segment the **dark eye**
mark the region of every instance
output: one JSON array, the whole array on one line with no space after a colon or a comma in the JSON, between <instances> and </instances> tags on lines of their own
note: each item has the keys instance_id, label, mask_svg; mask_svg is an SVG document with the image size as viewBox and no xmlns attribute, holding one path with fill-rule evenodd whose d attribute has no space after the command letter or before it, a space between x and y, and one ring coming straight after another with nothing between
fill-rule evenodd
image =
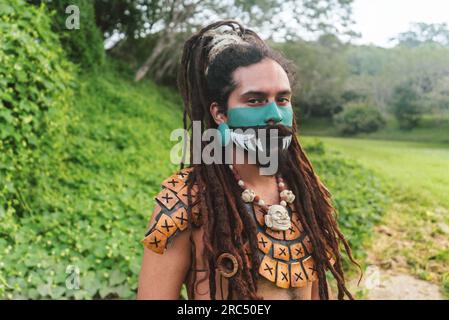
<instances>
[{"instance_id":1,"label":"dark eye","mask_svg":"<svg viewBox=\"0 0 449 320\"><path fill-rule=\"evenodd\" d=\"M254 98L255 99L250 99L249 98L248 103L253 104L260 104L265 102L266 101L262 99L258 99Z\"/></svg>"},{"instance_id":2,"label":"dark eye","mask_svg":"<svg viewBox=\"0 0 449 320\"><path fill-rule=\"evenodd\" d=\"M278 101L280 103L285 104L290 102L291 101L287 98L279 98Z\"/></svg>"}]
</instances>

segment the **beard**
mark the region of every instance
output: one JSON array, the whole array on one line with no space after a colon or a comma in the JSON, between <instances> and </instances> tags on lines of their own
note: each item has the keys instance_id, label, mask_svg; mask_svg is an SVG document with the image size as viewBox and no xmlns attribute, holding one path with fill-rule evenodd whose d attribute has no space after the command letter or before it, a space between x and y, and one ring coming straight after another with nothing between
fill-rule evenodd
<instances>
[{"instance_id":1,"label":"beard","mask_svg":"<svg viewBox=\"0 0 449 320\"><path fill-rule=\"evenodd\" d=\"M277 159L278 163L278 168L283 167L286 163L289 152L289 146L291 141L292 140L288 141L288 145L284 145L284 139L292 136L292 130L284 125L268 125L266 129L266 137L267 145L265 149L267 153L268 159ZM269 167L271 164L270 162L266 163L262 163L257 155L256 162L260 167L265 168ZM277 135L273 134L277 130ZM258 155L260 153L255 153Z\"/></svg>"}]
</instances>

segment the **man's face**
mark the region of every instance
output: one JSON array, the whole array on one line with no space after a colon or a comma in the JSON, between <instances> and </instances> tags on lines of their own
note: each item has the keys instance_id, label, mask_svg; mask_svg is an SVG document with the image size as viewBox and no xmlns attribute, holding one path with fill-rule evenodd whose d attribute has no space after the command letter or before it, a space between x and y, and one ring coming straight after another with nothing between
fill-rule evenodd
<instances>
[{"instance_id":1,"label":"man's face","mask_svg":"<svg viewBox=\"0 0 449 320\"><path fill-rule=\"evenodd\" d=\"M257 127L267 128L265 130L258 130L256 134L256 138L262 141L261 147L257 150L263 152L272 159L276 158L281 160L285 157L287 150L282 148L284 138L292 135L291 126L291 98L292 94L288 77L283 68L276 61L269 59L265 59L260 62L249 66L236 69L233 75L237 87L230 95L228 101L228 116L233 118L228 118L230 126L236 125L238 127L250 127L257 123ZM261 167L270 166L270 162L262 161L257 157L261 154L250 154ZM247 108L243 117L241 113L236 119L236 111L240 112ZM261 110L257 113L246 112L254 108L254 111Z\"/></svg>"}]
</instances>

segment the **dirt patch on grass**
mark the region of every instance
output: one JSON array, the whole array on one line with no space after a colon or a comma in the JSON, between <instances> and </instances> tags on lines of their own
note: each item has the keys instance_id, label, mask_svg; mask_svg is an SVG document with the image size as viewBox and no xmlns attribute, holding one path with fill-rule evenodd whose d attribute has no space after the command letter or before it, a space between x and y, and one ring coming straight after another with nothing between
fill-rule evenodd
<instances>
[{"instance_id":1,"label":"dirt patch on grass","mask_svg":"<svg viewBox=\"0 0 449 320\"><path fill-rule=\"evenodd\" d=\"M442 250L447 247L449 238L447 234L444 221L440 219L441 215L435 209L436 215L417 206L410 208L407 204L395 203L386 215L381 224L373 228L374 235L368 249L368 255L366 260L367 268L361 283L357 288L352 282L352 287L359 292L359 296L364 299L377 300L440 300L445 299L441 284L441 277L446 269L446 257L442 255Z\"/></svg>"},{"instance_id":2,"label":"dirt patch on grass","mask_svg":"<svg viewBox=\"0 0 449 320\"><path fill-rule=\"evenodd\" d=\"M444 299L439 286L436 284L423 280L417 278L408 274L398 273L388 270L383 270L374 266L372 266L367 269L371 271L366 281L364 281L364 289L366 289L366 293L365 298L371 300L440 300Z\"/></svg>"}]
</instances>

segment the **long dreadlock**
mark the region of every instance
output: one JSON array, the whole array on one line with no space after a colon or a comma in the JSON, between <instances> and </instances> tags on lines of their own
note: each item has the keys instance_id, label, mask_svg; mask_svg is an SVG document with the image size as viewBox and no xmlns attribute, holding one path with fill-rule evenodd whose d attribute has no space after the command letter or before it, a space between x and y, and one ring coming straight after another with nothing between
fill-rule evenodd
<instances>
[{"instance_id":1,"label":"long dreadlock","mask_svg":"<svg viewBox=\"0 0 449 320\"><path fill-rule=\"evenodd\" d=\"M273 50L252 30L244 28L239 22L232 20L223 20L209 25L190 37L185 43L178 80L178 84L184 103L183 125L185 130L191 130L193 121L200 121L203 129L218 127L209 111L210 104L215 101L221 106L226 106L229 95L236 87L231 74L239 66L247 66L258 62L265 58L273 59L281 65L286 72L291 83L295 82L294 69L289 61L278 52ZM240 196L241 192L228 166L217 164L201 164L194 165L188 187L190 192L194 181L198 186L200 193L200 205L204 230L203 240L205 257L209 265L209 282L211 299L215 299L216 290L215 275L217 256L224 251L236 256L239 266L238 272L229 281L230 298L245 299L263 299L257 295L258 269L260 265L257 250L256 222L250 217ZM314 248L312 252L318 274L320 299L329 299L329 295L326 277L326 270L330 270L337 283L339 299L354 298L346 288L339 246L341 241L351 261L358 266L353 257L347 241L339 229L334 215L335 211L331 202L331 195L314 171L296 136L297 130L296 119L292 127L293 134L292 141L286 161L279 169L293 192L297 195L294 202L300 221L309 237ZM217 29L223 26L229 27L243 39L245 43L231 44L217 55L211 63L208 58L213 37L209 31ZM188 282L189 297L194 297L195 273ZM243 246L247 240L250 246L251 269ZM193 135L191 135L190 146L190 164L193 156ZM335 260L335 265L330 264L327 253L329 249ZM192 256L195 257L195 243L191 237ZM192 258L192 267L196 268L196 261ZM188 117L191 121L187 127Z\"/></svg>"}]
</instances>

